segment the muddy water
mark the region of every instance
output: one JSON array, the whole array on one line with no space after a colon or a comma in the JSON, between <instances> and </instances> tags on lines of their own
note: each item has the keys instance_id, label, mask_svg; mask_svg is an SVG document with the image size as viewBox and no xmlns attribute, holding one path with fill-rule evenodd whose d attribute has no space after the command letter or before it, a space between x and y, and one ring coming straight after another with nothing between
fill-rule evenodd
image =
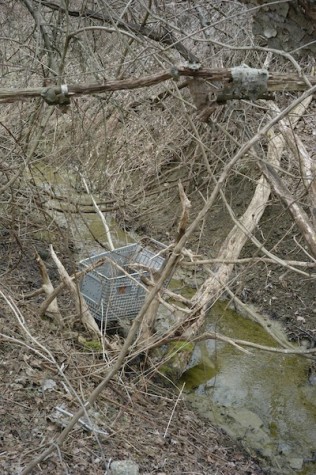
<instances>
[{"instance_id":1,"label":"muddy water","mask_svg":"<svg viewBox=\"0 0 316 475\"><path fill-rule=\"evenodd\" d=\"M316 463L309 461L315 457L316 445L316 387L308 384L308 370L310 362L302 357L294 356L283 356L279 354L251 349L251 355L247 355L228 344L210 340L197 346L189 368L182 378L182 382L187 382L188 398L199 413L227 431L234 439L239 439L252 454L261 456L270 473L288 474L293 473L306 474L316 474ZM207 330L218 332L231 337L243 339L270 346L274 346L273 340L262 329L259 325L243 318L235 312L226 308L225 303L219 303L213 307L208 319Z\"/></svg>"},{"instance_id":2,"label":"muddy water","mask_svg":"<svg viewBox=\"0 0 316 475\"><path fill-rule=\"evenodd\" d=\"M251 349L251 355L247 355L227 344L211 340L199 344L196 348L189 367L182 379L186 384L188 398L197 412L217 426L221 427L234 439L240 440L252 454L261 457L269 473L311 475L316 473L316 463L310 462L316 453L316 386L309 385L307 378L310 361L296 356L287 356ZM106 244L103 227L99 217L93 212L84 214L84 220L77 214L67 213L67 199L62 204L66 214L51 211L52 216L62 225L68 228L78 252L78 260L92 253L103 251L96 243L92 236ZM218 303L213 308L208 318L207 329L233 337L273 346L274 342L259 325L244 318L226 307L224 303ZM68 196L70 201L82 202L82 195L76 192L72 184L72 177L42 169L36 180L44 187L54 187L54 192L61 196ZM116 248L134 241L137 237L128 235L119 228L112 218L109 223L114 244ZM61 201L53 199L46 204L50 207L61 207ZM174 287L178 287L179 282L173 281Z\"/></svg>"}]
</instances>

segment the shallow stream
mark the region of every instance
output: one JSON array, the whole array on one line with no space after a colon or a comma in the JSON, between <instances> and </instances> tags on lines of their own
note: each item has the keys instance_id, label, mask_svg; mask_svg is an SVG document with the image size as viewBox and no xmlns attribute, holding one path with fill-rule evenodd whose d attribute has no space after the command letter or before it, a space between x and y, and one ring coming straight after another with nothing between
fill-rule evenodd
<instances>
[{"instance_id":1,"label":"shallow stream","mask_svg":"<svg viewBox=\"0 0 316 475\"><path fill-rule=\"evenodd\" d=\"M189 392L187 396L197 411L216 425L224 429L232 438L237 439L253 454L264 458L270 473L312 475L316 473L316 463L311 461L316 457L316 386L311 385L308 381L309 360L295 355L282 355L249 348L251 355L247 355L229 344L213 340L208 340L197 345L189 368L182 378ZM219 302L212 309L209 316L206 330L215 331L230 337L246 340L269 346L275 346L274 341L258 324L246 319L227 307L224 302Z\"/></svg>"}]
</instances>

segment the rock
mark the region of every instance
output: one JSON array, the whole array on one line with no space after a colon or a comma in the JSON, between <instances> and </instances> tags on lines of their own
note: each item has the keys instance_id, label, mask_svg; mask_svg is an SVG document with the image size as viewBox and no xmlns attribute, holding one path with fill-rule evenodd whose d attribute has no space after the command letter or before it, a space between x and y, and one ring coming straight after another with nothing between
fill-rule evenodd
<instances>
[{"instance_id":1,"label":"rock","mask_svg":"<svg viewBox=\"0 0 316 475\"><path fill-rule=\"evenodd\" d=\"M291 468L297 470L301 470L303 466L303 458L299 457L295 457L297 458L291 458L289 459L289 463Z\"/></svg>"},{"instance_id":2,"label":"rock","mask_svg":"<svg viewBox=\"0 0 316 475\"><path fill-rule=\"evenodd\" d=\"M253 20L253 32L259 41L265 38L264 44L269 47L288 51L296 49L300 46L306 45L306 47L295 53L305 55L308 53L315 53L316 49L315 39L316 35L315 23L316 13L315 0L294 0L290 2L284 2L267 6L259 9L254 13ZM239 0L251 6L266 3L259 0Z\"/></svg>"},{"instance_id":3,"label":"rock","mask_svg":"<svg viewBox=\"0 0 316 475\"><path fill-rule=\"evenodd\" d=\"M110 471L111 475L139 475L139 467L137 463L131 460L127 459L128 460L114 461L112 462L110 467Z\"/></svg>"},{"instance_id":4,"label":"rock","mask_svg":"<svg viewBox=\"0 0 316 475\"><path fill-rule=\"evenodd\" d=\"M290 445L284 442L280 442L278 445L278 450L279 454L284 455L289 455L292 451L292 449Z\"/></svg>"}]
</instances>

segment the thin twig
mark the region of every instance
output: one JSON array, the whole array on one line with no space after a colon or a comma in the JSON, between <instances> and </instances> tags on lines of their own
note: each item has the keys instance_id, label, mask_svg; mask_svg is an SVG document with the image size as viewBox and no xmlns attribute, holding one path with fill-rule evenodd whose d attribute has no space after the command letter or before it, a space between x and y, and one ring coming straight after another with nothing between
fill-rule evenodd
<instances>
[{"instance_id":1,"label":"thin twig","mask_svg":"<svg viewBox=\"0 0 316 475\"><path fill-rule=\"evenodd\" d=\"M178 396L176 400L170 416L167 426L164 433L163 438L166 438L168 431L169 428L175 411L177 405L180 400L181 397L185 386L185 383L183 383L182 388L181 388Z\"/></svg>"},{"instance_id":2,"label":"thin twig","mask_svg":"<svg viewBox=\"0 0 316 475\"><path fill-rule=\"evenodd\" d=\"M81 178L87 193L90 197L93 203L94 209L95 207L96 212L100 218L104 228L105 232L109 245L111 251L113 251L115 248L113 244L113 243L111 235L110 230L104 215L101 211L94 198L90 191L86 181L82 174Z\"/></svg>"},{"instance_id":3,"label":"thin twig","mask_svg":"<svg viewBox=\"0 0 316 475\"><path fill-rule=\"evenodd\" d=\"M264 351L278 353L288 355L299 355L303 356L316 354L316 348L306 349L302 350L290 348L277 348L259 344L253 342L245 341L247 340L235 339L229 338L223 335L218 334L214 332L208 332L194 338L192 341L196 342L201 341L208 339L216 339L233 345L234 346L238 345L258 349Z\"/></svg>"}]
</instances>

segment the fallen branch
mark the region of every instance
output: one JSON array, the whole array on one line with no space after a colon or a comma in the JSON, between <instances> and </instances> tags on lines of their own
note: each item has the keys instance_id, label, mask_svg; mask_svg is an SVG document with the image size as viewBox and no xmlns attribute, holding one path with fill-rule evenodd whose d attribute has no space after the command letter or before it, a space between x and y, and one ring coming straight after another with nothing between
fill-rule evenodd
<instances>
[{"instance_id":1,"label":"fallen branch","mask_svg":"<svg viewBox=\"0 0 316 475\"><path fill-rule=\"evenodd\" d=\"M294 131L295 126L297 122L297 117L294 117L291 121L289 118L288 124L282 123L279 124L279 128L286 141L288 146L294 155L299 161L301 174L304 185L309 198L310 211L312 224L316 231L316 161L311 157L302 141ZM272 104L274 109L279 114L279 109L276 104Z\"/></svg>"},{"instance_id":2,"label":"fallen branch","mask_svg":"<svg viewBox=\"0 0 316 475\"><path fill-rule=\"evenodd\" d=\"M298 349L293 346L282 348L273 347L259 344L245 340L231 338L216 332L205 332L194 337L190 343L197 343L209 339L221 341L230 344L240 351L248 355L254 355L242 346L269 352L278 353L286 355L295 355L307 357L316 354L316 348L304 349ZM174 342L183 342L183 337L176 337L169 335L159 339L153 340L152 341L149 348L152 349ZM167 363L166 358L162 363ZM184 347L188 344L183 343ZM130 356L134 357L137 353ZM180 347L177 351L181 351Z\"/></svg>"},{"instance_id":3,"label":"fallen branch","mask_svg":"<svg viewBox=\"0 0 316 475\"><path fill-rule=\"evenodd\" d=\"M66 285L66 281L62 281L47 298L42 304L39 310L39 316L42 317L46 312L50 304L65 287ZM79 281L80 278L87 273L102 265L106 260L106 258L104 257L95 262L82 271L78 272L71 276L69 277L73 281ZM42 293L42 289L38 289L41 290Z\"/></svg>"},{"instance_id":4,"label":"fallen branch","mask_svg":"<svg viewBox=\"0 0 316 475\"><path fill-rule=\"evenodd\" d=\"M40 256L36 252L36 260L38 264L43 283L42 288L46 295L48 299L54 291L54 288L49 277L46 267L43 261ZM58 306L57 299L53 298L46 308L46 313L52 316L52 317L59 326L63 327L63 320Z\"/></svg>"},{"instance_id":5,"label":"fallen branch","mask_svg":"<svg viewBox=\"0 0 316 475\"><path fill-rule=\"evenodd\" d=\"M175 259L179 259L185 243L214 203L218 195L222 191L222 187L229 173L237 161L247 152L264 136L271 130L276 123L283 119L313 93L316 91L316 87L313 87L276 116L245 144L239 150L236 154L224 167L220 178L215 182L215 186L210 196L205 202L203 207L174 248L172 255L168 262L169 266ZM220 275L223 280L219 280L219 274L207 280L201 288L196 294L193 301L195 305L189 315L184 318L181 323L176 325L173 334L177 331L181 331L181 340L190 341L203 325L205 316L212 304L221 294L229 277L233 266L226 266L222 267ZM173 359L174 366L170 369L170 373L174 375L181 375L185 369L187 362L191 355L189 351L186 351L186 358ZM226 250L226 245L231 239L233 242L233 231L227 238L222 247L222 252L219 256L227 258L232 257ZM264 182L269 191L270 189L264 178L262 176L257 193L259 197L262 192L266 198L268 192L263 185ZM241 244L246 241L248 234L244 232L246 228L242 225L242 232L236 230L237 225L234 230L238 231L238 242ZM249 222L250 228L253 218L249 211L244 214L244 223ZM255 209L255 217L260 215L260 209ZM253 201L256 202L256 196Z\"/></svg>"},{"instance_id":6,"label":"fallen branch","mask_svg":"<svg viewBox=\"0 0 316 475\"><path fill-rule=\"evenodd\" d=\"M314 277L314 275L311 275L300 269L294 267L290 264L283 261L283 259L269 251L252 233L249 233L247 229L243 227L241 223L236 216L224 195L222 195L222 199L225 205L232 220L235 224L237 226L247 235L249 240L255 245L260 252L267 256L271 259L290 270L304 276L309 277Z\"/></svg>"},{"instance_id":7,"label":"fallen branch","mask_svg":"<svg viewBox=\"0 0 316 475\"><path fill-rule=\"evenodd\" d=\"M241 349L246 353L251 354L245 350L240 347L245 346L265 351L284 354L287 355L301 355L303 356L308 355L312 355L316 353L316 348L306 349L302 350L290 348L277 348L259 344L245 340L235 339L230 338L215 332L206 332L194 338L192 342L197 342L202 341L208 339L214 339L228 343L236 347L240 350Z\"/></svg>"},{"instance_id":8,"label":"fallen branch","mask_svg":"<svg viewBox=\"0 0 316 475\"><path fill-rule=\"evenodd\" d=\"M83 324L90 330L98 335L101 335L101 332L86 303L79 290L58 258L54 250L52 245L50 245L50 252L59 272L61 278L64 283L68 288L75 302L76 308L78 313L81 317Z\"/></svg>"}]
</instances>

